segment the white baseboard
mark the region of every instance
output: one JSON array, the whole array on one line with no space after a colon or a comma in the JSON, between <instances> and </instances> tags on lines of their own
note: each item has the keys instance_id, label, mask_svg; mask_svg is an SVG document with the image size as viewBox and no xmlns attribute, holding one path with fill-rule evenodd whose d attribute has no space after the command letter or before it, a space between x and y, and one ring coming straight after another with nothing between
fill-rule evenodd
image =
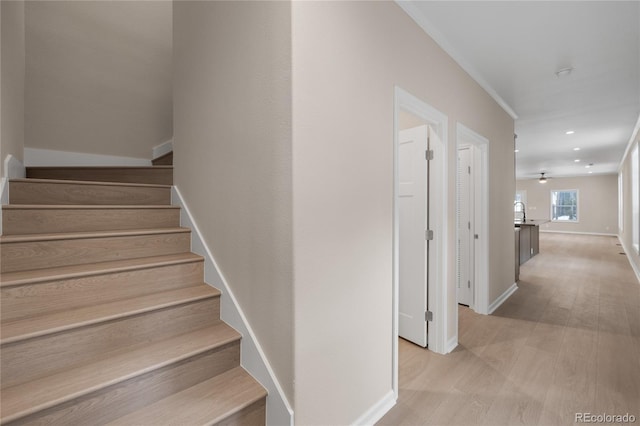
<instances>
[{"instance_id":1,"label":"white baseboard","mask_svg":"<svg viewBox=\"0 0 640 426\"><path fill-rule=\"evenodd\" d=\"M454 336L447 342L446 353L449 353L453 351L458 345L458 336L457 334Z\"/></svg>"},{"instance_id":2,"label":"white baseboard","mask_svg":"<svg viewBox=\"0 0 640 426\"><path fill-rule=\"evenodd\" d=\"M67 166L71 167L76 166L151 166L151 160L149 159L120 156L61 151L35 148L24 148L24 163L26 166L37 167L48 166L52 167L63 166Z\"/></svg>"},{"instance_id":3,"label":"white baseboard","mask_svg":"<svg viewBox=\"0 0 640 426\"><path fill-rule=\"evenodd\" d=\"M609 236L613 237L617 236L616 234L612 233L606 233L584 232L566 231L548 230L540 229L541 234L542 233L554 233L569 234L582 235L603 236Z\"/></svg>"},{"instance_id":4,"label":"white baseboard","mask_svg":"<svg viewBox=\"0 0 640 426\"><path fill-rule=\"evenodd\" d=\"M10 153L4 160L3 169L4 175L0 179L0 205L9 204L9 179L22 178L26 177L26 172L24 164ZM2 233L2 210L0 207L0 236Z\"/></svg>"},{"instance_id":5,"label":"white baseboard","mask_svg":"<svg viewBox=\"0 0 640 426\"><path fill-rule=\"evenodd\" d=\"M353 424L355 426L366 426L373 425L381 419L396 403L396 399L393 390L390 391L358 418Z\"/></svg>"},{"instance_id":6,"label":"white baseboard","mask_svg":"<svg viewBox=\"0 0 640 426\"><path fill-rule=\"evenodd\" d=\"M173 151L172 140L170 140L154 147L153 148L152 154L152 158L155 159L160 157L168 153Z\"/></svg>"},{"instance_id":7,"label":"white baseboard","mask_svg":"<svg viewBox=\"0 0 640 426\"><path fill-rule=\"evenodd\" d=\"M511 286L501 295L493 302L489 305L489 310L488 314L491 314L509 298L518 288L517 283L515 283Z\"/></svg>"},{"instance_id":8,"label":"white baseboard","mask_svg":"<svg viewBox=\"0 0 640 426\"><path fill-rule=\"evenodd\" d=\"M205 258L205 281L222 292L221 301L221 318L244 336L241 341L241 365L257 380L267 389L267 425L276 425L281 426L288 425L293 426L293 411L279 383L273 370L252 329L228 284L221 272L198 227L178 188L173 185L172 190L172 204L181 207L180 220L181 226L188 227L192 230L191 250Z\"/></svg>"},{"instance_id":9,"label":"white baseboard","mask_svg":"<svg viewBox=\"0 0 640 426\"><path fill-rule=\"evenodd\" d=\"M618 240L619 240L621 244L623 249L627 256L626 256L637 278L639 283L640 283L640 265L638 265L634 262L632 257L630 257L630 253L635 253L635 250L631 247L630 247L625 243L624 239L619 236L618 235Z\"/></svg>"}]
</instances>

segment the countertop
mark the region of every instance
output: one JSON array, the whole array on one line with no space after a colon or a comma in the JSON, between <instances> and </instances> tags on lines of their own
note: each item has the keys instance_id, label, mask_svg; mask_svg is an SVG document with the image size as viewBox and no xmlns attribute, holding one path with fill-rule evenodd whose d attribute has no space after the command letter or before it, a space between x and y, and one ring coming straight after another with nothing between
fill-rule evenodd
<instances>
[{"instance_id":1,"label":"countertop","mask_svg":"<svg viewBox=\"0 0 640 426\"><path fill-rule=\"evenodd\" d=\"M545 223L550 222L550 220L546 219L529 219L524 222L519 220L514 220L514 225L518 227L521 226L538 226Z\"/></svg>"}]
</instances>

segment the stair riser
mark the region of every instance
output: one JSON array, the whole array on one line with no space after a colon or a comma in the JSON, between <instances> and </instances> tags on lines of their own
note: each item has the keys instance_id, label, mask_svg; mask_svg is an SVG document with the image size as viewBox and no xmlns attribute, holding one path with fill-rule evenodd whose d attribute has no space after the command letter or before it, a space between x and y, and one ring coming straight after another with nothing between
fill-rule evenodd
<instances>
[{"instance_id":1,"label":"stair riser","mask_svg":"<svg viewBox=\"0 0 640 426\"><path fill-rule=\"evenodd\" d=\"M1 382L3 388L15 385L56 373L64 369L83 364L98 356L107 355L111 352L143 342L149 343L168 338L214 324L219 320L219 296L207 299L149 312L104 323L91 325L46 336L34 338L2 346L2 357L0 361Z\"/></svg>"},{"instance_id":2,"label":"stair riser","mask_svg":"<svg viewBox=\"0 0 640 426\"><path fill-rule=\"evenodd\" d=\"M173 165L173 153L171 152L153 160L152 159L152 163L154 166L165 165Z\"/></svg>"},{"instance_id":3,"label":"stair riser","mask_svg":"<svg viewBox=\"0 0 640 426\"><path fill-rule=\"evenodd\" d=\"M183 253L190 251L190 232L131 236L44 241L3 243L0 248L1 272L9 272L72 265L127 259L132 259L159 255Z\"/></svg>"},{"instance_id":4,"label":"stair riser","mask_svg":"<svg viewBox=\"0 0 640 426\"><path fill-rule=\"evenodd\" d=\"M18 181L14 182L9 182L9 196L11 204L61 205L171 205L171 188L155 187L141 187L133 186L76 184L29 182Z\"/></svg>"},{"instance_id":5,"label":"stair riser","mask_svg":"<svg viewBox=\"0 0 640 426\"><path fill-rule=\"evenodd\" d=\"M12 235L48 233L80 232L138 229L147 229L171 227L178 227L180 220L180 211L176 208L157 208L151 209L137 208L117 209L109 208L107 209L4 209L2 217L3 223L3 235Z\"/></svg>"},{"instance_id":6,"label":"stair riser","mask_svg":"<svg viewBox=\"0 0 640 426\"><path fill-rule=\"evenodd\" d=\"M204 265L202 261L122 272L31 284L4 288L0 291L1 313L3 321L37 315L41 315L56 311L62 311L94 305L98 301L102 303L147 295L165 291L197 285L202 282Z\"/></svg>"},{"instance_id":7,"label":"stair riser","mask_svg":"<svg viewBox=\"0 0 640 426\"><path fill-rule=\"evenodd\" d=\"M45 167L43 168L27 168L26 173L26 178L47 179L76 180L88 181L111 182L134 183L172 185L173 177L173 172L172 168L157 167L139 168L74 168L51 168Z\"/></svg>"},{"instance_id":8,"label":"stair riser","mask_svg":"<svg viewBox=\"0 0 640 426\"><path fill-rule=\"evenodd\" d=\"M96 425L106 423L174 393L178 392L239 365L240 359L240 343L236 342L219 349L202 354L111 386L107 388L40 412L5 424L10 426L35 424Z\"/></svg>"}]
</instances>

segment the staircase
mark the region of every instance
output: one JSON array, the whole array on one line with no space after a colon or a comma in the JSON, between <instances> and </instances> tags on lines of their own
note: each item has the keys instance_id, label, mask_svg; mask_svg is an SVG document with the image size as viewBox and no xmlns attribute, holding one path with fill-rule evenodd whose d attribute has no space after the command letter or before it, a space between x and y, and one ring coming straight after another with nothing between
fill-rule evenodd
<instances>
[{"instance_id":1,"label":"staircase","mask_svg":"<svg viewBox=\"0 0 640 426\"><path fill-rule=\"evenodd\" d=\"M240 365L240 334L219 319L219 291L203 282L204 258L190 252L190 230L179 226L180 209L170 205L172 165L145 167L105 167L27 168L27 178L9 181L10 204L3 206L3 234L0 238L0 372L1 376L0 419L1 425L45 424L66 425L264 425L266 392Z\"/></svg>"}]
</instances>

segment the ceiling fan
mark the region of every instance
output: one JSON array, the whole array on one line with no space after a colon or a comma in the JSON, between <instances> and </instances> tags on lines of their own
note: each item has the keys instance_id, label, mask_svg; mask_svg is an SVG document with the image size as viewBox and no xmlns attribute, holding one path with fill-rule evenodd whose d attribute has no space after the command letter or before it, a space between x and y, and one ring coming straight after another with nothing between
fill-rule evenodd
<instances>
[{"instance_id":1,"label":"ceiling fan","mask_svg":"<svg viewBox=\"0 0 640 426\"><path fill-rule=\"evenodd\" d=\"M546 183L549 178L545 176L545 172L541 172L540 175L541 175L538 180L539 182L539 183L543 184Z\"/></svg>"}]
</instances>

